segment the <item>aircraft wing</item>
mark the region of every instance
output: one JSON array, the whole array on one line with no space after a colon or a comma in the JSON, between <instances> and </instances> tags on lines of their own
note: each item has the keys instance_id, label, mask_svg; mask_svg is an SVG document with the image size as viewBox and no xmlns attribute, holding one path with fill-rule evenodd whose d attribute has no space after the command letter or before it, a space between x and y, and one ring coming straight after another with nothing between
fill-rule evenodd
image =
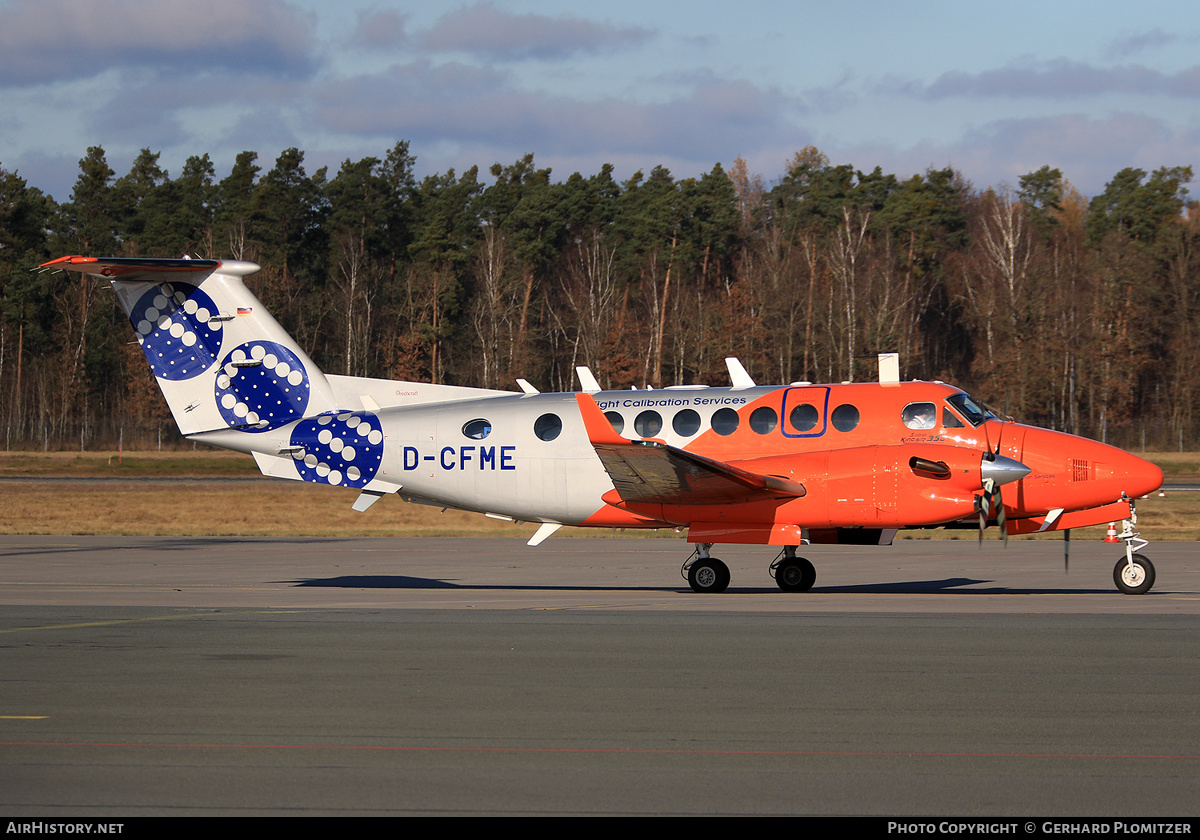
<instances>
[{"instance_id":1,"label":"aircraft wing","mask_svg":"<svg viewBox=\"0 0 1200 840\"><path fill-rule=\"evenodd\" d=\"M576 398L592 445L613 482L616 491L622 501L637 504L700 505L740 503L770 498L783 499L803 496L806 491L802 484L780 477L755 473L729 464L700 456L658 441L629 440L617 435L590 394L577 394Z\"/></svg>"}]
</instances>

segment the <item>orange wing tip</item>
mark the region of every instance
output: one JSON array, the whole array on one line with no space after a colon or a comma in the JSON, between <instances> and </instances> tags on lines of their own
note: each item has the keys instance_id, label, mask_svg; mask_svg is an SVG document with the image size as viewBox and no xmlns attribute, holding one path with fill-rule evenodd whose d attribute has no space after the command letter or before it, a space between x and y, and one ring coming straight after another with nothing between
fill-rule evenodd
<instances>
[{"instance_id":1,"label":"orange wing tip","mask_svg":"<svg viewBox=\"0 0 1200 840\"><path fill-rule=\"evenodd\" d=\"M630 441L616 433L611 424L600 409L598 404L590 394L584 393L577 393L576 398L589 440L593 444L622 445L628 445Z\"/></svg>"}]
</instances>

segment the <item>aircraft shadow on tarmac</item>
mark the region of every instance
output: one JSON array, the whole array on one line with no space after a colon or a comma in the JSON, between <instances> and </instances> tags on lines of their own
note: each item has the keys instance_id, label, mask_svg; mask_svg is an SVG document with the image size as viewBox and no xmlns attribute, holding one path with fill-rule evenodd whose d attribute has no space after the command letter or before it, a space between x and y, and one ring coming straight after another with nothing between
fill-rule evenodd
<instances>
[{"instance_id":1,"label":"aircraft shadow on tarmac","mask_svg":"<svg viewBox=\"0 0 1200 840\"><path fill-rule=\"evenodd\" d=\"M251 547L261 546L266 541L298 545L313 544L326 546L334 540L326 537L302 537L274 538L229 536L231 537L151 537L141 541L131 541L121 546L122 551L158 552L207 550L214 547L243 545ZM68 536L48 537L46 542L0 546L0 557L16 557L28 555L87 553L110 549L106 544L96 542L89 537Z\"/></svg>"},{"instance_id":2,"label":"aircraft shadow on tarmac","mask_svg":"<svg viewBox=\"0 0 1200 840\"><path fill-rule=\"evenodd\" d=\"M688 586L627 586L495 584L458 583L437 579L392 575L348 575L329 578L313 578L276 582L301 587L371 589L443 589L497 591L624 591L667 592L680 591L692 594ZM958 577L936 580L877 583L842 586L814 587L810 594L935 594L982 595L1110 594L1107 589L1076 588L1016 588L1001 586L965 589L993 582L987 580ZM726 596L775 593L781 596L796 595L771 587L732 587L722 594Z\"/></svg>"}]
</instances>

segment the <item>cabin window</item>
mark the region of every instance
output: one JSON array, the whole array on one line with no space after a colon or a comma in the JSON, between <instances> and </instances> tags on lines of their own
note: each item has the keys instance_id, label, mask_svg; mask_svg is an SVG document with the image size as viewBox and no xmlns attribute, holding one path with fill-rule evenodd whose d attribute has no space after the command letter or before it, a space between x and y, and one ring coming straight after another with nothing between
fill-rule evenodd
<instances>
[{"instance_id":1,"label":"cabin window","mask_svg":"<svg viewBox=\"0 0 1200 840\"><path fill-rule=\"evenodd\" d=\"M813 405L807 404L802 404L794 407L789 414L789 420L792 426L796 431L801 433L810 431L817 425L819 418L818 410Z\"/></svg>"},{"instance_id":2,"label":"cabin window","mask_svg":"<svg viewBox=\"0 0 1200 840\"><path fill-rule=\"evenodd\" d=\"M482 440L489 436L492 429L491 421L484 419L474 419L465 424L462 429L463 435L468 438L478 440Z\"/></svg>"},{"instance_id":3,"label":"cabin window","mask_svg":"<svg viewBox=\"0 0 1200 840\"><path fill-rule=\"evenodd\" d=\"M907 405L902 411L902 421L906 428L916 430L924 430L935 429L937 422L937 408L932 402L920 402Z\"/></svg>"},{"instance_id":4,"label":"cabin window","mask_svg":"<svg viewBox=\"0 0 1200 840\"><path fill-rule=\"evenodd\" d=\"M850 404L843 404L834 409L831 415L832 426L839 431L844 432L849 432L856 428L859 423L860 417L859 410L854 406Z\"/></svg>"},{"instance_id":5,"label":"cabin window","mask_svg":"<svg viewBox=\"0 0 1200 840\"><path fill-rule=\"evenodd\" d=\"M754 410L750 417L750 425L753 431L758 434L763 435L770 433L776 428L778 421L778 415L774 409L766 406L762 406Z\"/></svg>"},{"instance_id":6,"label":"cabin window","mask_svg":"<svg viewBox=\"0 0 1200 840\"><path fill-rule=\"evenodd\" d=\"M562 422L560 417L555 414L549 413L539 416L534 424L534 431L536 436L543 441L553 441L560 435L562 428Z\"/></svg>"},{"instance_id":7,"label":"cabin window","mask_svg":"<svg viewBox=\"0 0 1200 840\"><path fill-rule=\"evenodd\" d=\"M638 435L644 438L656 436L661 431L663 424L662 419L658 412L651 410L647 410L638 414L634 422L634 428Z\"/></svg>"},{"instance_id":8,"label":"cabin window","mask_svg":"<svg viewBox=\"0 0 1200 840\"><path fill-rule=\"evenodd\" d=\"M672 423L673 429L677 435L684 437L689 437L695 434L699 429L701 425L701 419L699 414L695 411L691 409L684 409L675 414Z\"/></svg>"},{"instance_id":9,"label":"cabin window","mask_svg":"<svg viewBox=\"0 0 1200 840\"><path fill-rule=\"evenodd\" d=\"M624 424L623 416L619 413L614 411L605 412L605 416L608 420L617 434L621 434L623 432Z\"/></svg>"},{"instance_id":10,"label":"cabin window","mask_svg":"<svg viewBox=\"0 0 1200 840\"><path fill-rule=\"evenodd\" d=\"M740 421L738 413L734 410L730 408L721 408L712 414L711 425L714 431L723 436L727 436L733 433L738 429Z\"/></svg>"}]
</instances>

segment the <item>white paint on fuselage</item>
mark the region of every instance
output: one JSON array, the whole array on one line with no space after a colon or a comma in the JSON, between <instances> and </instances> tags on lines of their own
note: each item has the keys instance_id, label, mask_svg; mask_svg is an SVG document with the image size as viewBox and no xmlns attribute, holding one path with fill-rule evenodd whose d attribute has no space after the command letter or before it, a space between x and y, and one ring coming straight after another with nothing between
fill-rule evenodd
<instances>
[{"instance_id":1,"label":"white paint on fuselage","mask_svg":"<svg viewBox=\"0 0 1200 840\"><path fill-rule=\"evenodd\" d=\"M385 409L379 412L385 435L383 478L402 485L404 492L467 509L510 516L516 519L574 524L584 521L601 506L600 497L613 486L589 441L573 393L488 398L401 409ZM540 440L533 431L536 420L547 413L559 417L562 431L552 440ZM462 431L469 422L482 419L491 422L491 432L483 439L472 439Z\"/></svg>"}]
</instances>

